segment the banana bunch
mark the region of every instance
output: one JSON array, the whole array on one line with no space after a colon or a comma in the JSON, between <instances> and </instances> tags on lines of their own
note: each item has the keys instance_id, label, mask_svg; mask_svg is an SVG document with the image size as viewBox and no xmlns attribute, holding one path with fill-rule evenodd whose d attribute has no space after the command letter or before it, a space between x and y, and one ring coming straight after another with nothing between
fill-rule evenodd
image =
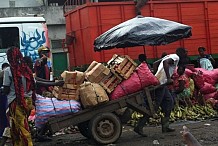
<instances>
[{"instance_id":1,"label":"banana bunch","mask_svg":"<svg viewBox=\"0 0 218 146\"><path fill-rule=\"evenodd\" d=\"M195 104L189 107L185 106L186 107L177 105L171 113L170 116L170 121L173 122L177 120L199 120L207 118L210 118L215 116L218 114L213 108L210 104L203 105ZM136 126L138 121L143 115L137 112L133 112L131 116L131 120L128 123L132 126ZM158 110L157 114L159 118L149 118L149 124L154 125L159 125L161 120L161 116L162 117L165 115L160 111L162 110Z\"/></svg>"},{"instance_id":2,"label":"banana bunch","mask_svg":"<svg viewBox=\"0 0 218 146\"><path fill-rule=\"evenodd\" d=\"M149 118L149 124L151 125L158 126L161 122L161 118L157 119L153 118Z\"/></svg>"},{"instance_id":3,"label":"banana bunch","mask_svg":"<svg viewBox=\"0 0 218 146\"><path fill-rule=\"evenodd\" d=\"M213 117L217 115L217 113L210 104L205 104L207 105L203 106L203 109L205 112L209 117Z\"/></svg>"},{"instance_id":4,"label":"banana bunch","mask_svg":"<svg viewBox=\"0 0 218 146\"><path fill-rule=\"evenodd\" d=\"M195 110L194 112L193 107L185 107L184 109L185 117L184 115L183 119L188 120L195 120L201 115L196 113L195 114Z\"/></svg>"},{"instance_id":5,"label":"banana bunch","mask_svg":"<svg viewBox=\"0 0 218 146\"><path fill-rule=\"evenodd\" d=\"M171 113L171 114L173 118L173 119L170 120L177 120L182 118L182 107L178 106L176 106L172 112Z\"/></svg>"},{"instance_id":6,"label":"banana bunch","mask_svg":"<svg viewBox=\"0 0 218 146\"><path fill-rule=\"evenodd\" d=\"M137 120L134 120L132 119L128 121L127 124L133 126L131 127L136 127L137 123Z\"/></svg>"},{"instance_id":7,"label":"banana bunch","mask_svg":"<svg viewBox=\"0 0 218 146\"><path fill-rule=\"evenodd\" d=\"M175 113L173 112L171 112L170 117L170 122L172 122L176 121Z\"/></svg>"},{"instance_id":8,"label":"banana bunch","mask_svg":"<svg viewBox=\"0 0 218 146\"><path fill-rule=\"evenodd\" d=\"M132 119L134 119L138 120L139 118L143 117L143 115L135 111L134 111L131 116Z\"/></svg>"},{"instance_id":9,"label":"banana bunch","mask_svg":"<svg viewBox=\"0 0 218 146\"><path fill-rule=\"evenodd\" d=\"M131 120L127 123L134 127L136 126L139 119L139 118L143 117L143 115L135 111L134 111L131 116Z\"/></svg>"}]
</instances>

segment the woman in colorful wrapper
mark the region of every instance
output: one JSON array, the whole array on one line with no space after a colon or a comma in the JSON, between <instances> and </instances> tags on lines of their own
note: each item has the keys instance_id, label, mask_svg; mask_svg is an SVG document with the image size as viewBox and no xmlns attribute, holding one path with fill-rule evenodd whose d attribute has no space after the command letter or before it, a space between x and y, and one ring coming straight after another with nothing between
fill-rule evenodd
<instances>
[{"instance_id":1,"label":"woman in colorful wrapper","mask_svg":"<svg viewBox=\"0 0 218 146\"><path fill-rule=\"evenodd\" d=\"M184 72L185 72L185 66L181 65L182 66L178 66L177 72L178 74L173 76L174 82L174 87L175 91L174 91L177 95L177 100L175 101L180 101L180 100L184 101L186 105L191 105L191 101L190 99L192 94L191 93L190 83L190 79L188 78ZM177 103L176 103L177 105L179 104Z\"/></svg>"},{"instance_id":2,"label":"woman in colorful wrapper","mask_svg":"<svg viewBox=\"0 0 218 146\"><path fill-rule=\"evenodd\" d=\"M11 47L7 52L7 58L10 64L10 67L6 68L4 72L4 79L3 84L4 88L4 92L7 96L8 100L9 110L8 112L10 123L11 132L10 130L12 142L14 146L31 146L33 145L28 123L28 117L30 113L30 112L33 108L32 102L35 98L35 84L32 71L31 70L24 62L23 57L21 53L19 48L13 47Z\"/></svg>"}]
</instances>

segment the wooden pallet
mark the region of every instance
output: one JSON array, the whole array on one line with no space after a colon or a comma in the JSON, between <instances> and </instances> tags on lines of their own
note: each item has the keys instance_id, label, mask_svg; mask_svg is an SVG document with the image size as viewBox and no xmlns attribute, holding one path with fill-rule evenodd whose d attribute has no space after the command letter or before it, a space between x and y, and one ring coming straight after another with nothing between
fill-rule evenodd
<instances>
[{"instance_id":1,"label":"wooden pallet","mask_svg":"<svg viewBox=\"0 0 218 146\"><path fill-rule=\"evenodd\" d=\"M109 75L103 79L100 83L100 85L108 92L106 93L111 93L115 88L122 80L122 78L116 73L112 70L111 71L110 75Z\"/></svg>"},{"instance_id":2,"label":"wooden pallet","mask_svg":"<svg viewBox=\"0 0 218 146\"><path fill-rule=\"evenodd\" d=\"M129 56L125 55L124 57L125 57L123 61L119 64L112 67L111 70L113 70L119 74L119 75L125 79L128 79L136 68L137 66L137 65Z\"/></svg>"}]
</instances>

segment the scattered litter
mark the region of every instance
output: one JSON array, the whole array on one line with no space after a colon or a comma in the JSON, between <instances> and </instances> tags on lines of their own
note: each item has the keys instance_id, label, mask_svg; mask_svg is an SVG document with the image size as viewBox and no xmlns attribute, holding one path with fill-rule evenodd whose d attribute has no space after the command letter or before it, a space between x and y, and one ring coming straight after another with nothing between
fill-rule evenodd
<instances>
[{"instance_id":1,"label":"scattered litter","mask_svg":"<svg viewBox=\"0 0 218 146\"><path fill-rule=\"evenodd\" d=\"M206 126L211 126L211 124L207 123L203 124Z\"/></svg>"},{"instance_id":2,"label":"scattered litter","mask_svg":"<svg viewBox=\"0 0 218 146\"><path fill-rule=\"evenodd\" d=\"M204 140L199 140L200 142L204 142Z\"/></svg>"},{"instance_id":3,"label":"scattered litter","mask_svg":"<svg viewBox=\"0 0 218 146\"><path fill-rule=\"evenodd\" d=\"M116 146L116 144L109 144L106 146Z\"/></svg>"},{"instance_id":4,"label":"scattered litter","mask_svg":"<svg viewBox=\"0 0 218 146\"><path fill-rule=\"evenodd\" d=\"M159 144L158 140L154 140L153 143L155 145L159 145Z\"/></svg>"}]
</instances>

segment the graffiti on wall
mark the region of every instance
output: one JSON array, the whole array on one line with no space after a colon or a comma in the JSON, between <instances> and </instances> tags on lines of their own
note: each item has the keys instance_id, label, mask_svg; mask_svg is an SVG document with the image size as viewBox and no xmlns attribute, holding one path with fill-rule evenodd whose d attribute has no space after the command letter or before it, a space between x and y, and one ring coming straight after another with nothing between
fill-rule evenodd
<instances>
[{"instance_id":1,"label":"graffiti on wall","mask_svg":"<svg viewBox=\"0 0 218 146\"><path fill-rule=\"evenodd\" d=\"M27 34L24 32L22 32L21 43L21 52L22 52L24 56L29 56L33 59L34 63L35 61L38 57L38 48L42 46L46 41L45 35L45 31L42 31L40 34L36 28L35 32L32 33L32 36L31 34Z\"/></svg>"}]
</instances>

